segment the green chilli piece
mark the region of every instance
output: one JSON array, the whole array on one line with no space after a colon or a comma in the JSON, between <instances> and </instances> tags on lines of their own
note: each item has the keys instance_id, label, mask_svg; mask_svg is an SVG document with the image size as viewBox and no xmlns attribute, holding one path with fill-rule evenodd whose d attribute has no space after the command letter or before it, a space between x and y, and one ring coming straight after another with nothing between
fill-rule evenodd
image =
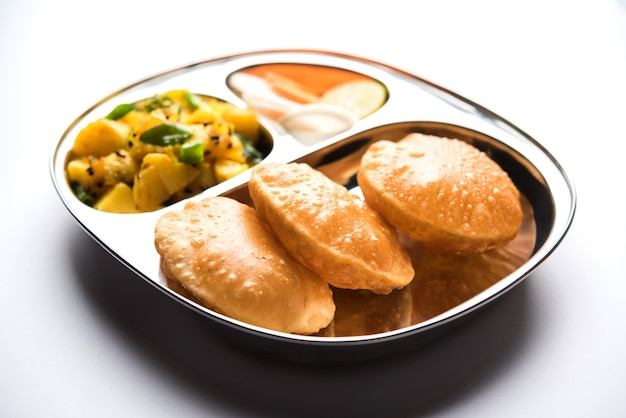
<instances>
[{"instance_id":1,"label":"green chilli piece","mask_svg":"<svg viewBox=\"0 0 626 418\"><path fill-rule=\"evenodd\" d=\"M204 152L203 143L201 139L194 139L184 143L181 146L179 158L181 162L189 164L196 164L201 163L204 159Z\"/></svg>"},{"instance_id":2,"label":"green chilli piece","mask_svg":"<svg viewBox=\"0 0 626 418\"><path fill-rule=\"evenodd\" d=\"M141 134L140 141L148 144L160 146L166 146L180 144L193 136L193 132L183 125L171 122L166 122L147 130Z\"/></svg>"},{"instance_id":3,"label":"green chilli piece","mask_svg":"<svg viewBox=\"0 0 626 418\"><path fill-rule=\"evenodd\" d=\"M201 98L195 94L188 91L185 91L182 96L183 99L188 106L190 108L193 110L197 110L200 106L202 102Z\"/></svg>"},{"instance_id":4,"label":"green chilli piece","mask_svg":"<svg viewBox=\"0 0 626 418\"><path fill-rule=\"evenodd\" d=\"M106 119L113 120L117 120L121 118L130 112L136 109L136 106L133 104L120 104L115 107L109 114L105 116Z\"/></svg>"}]
</instances>

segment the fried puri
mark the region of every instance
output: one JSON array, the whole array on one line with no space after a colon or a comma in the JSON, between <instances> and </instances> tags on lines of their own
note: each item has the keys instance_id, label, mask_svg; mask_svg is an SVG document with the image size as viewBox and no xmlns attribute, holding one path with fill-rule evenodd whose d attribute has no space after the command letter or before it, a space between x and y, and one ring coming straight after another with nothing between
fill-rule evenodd
<instances>
[{"instance_id":1,"label":"fried puri","mask_svg":"<svg viewBox=\"0 0 626 418\"><path fill-rule=\"evenodd\" d=\"M396 143L384 140L372 144L363 156L357 178L366 202L377 211L394 227L431 249L441 253L465 255L479 252L504 245L515 237L522 223L522 211L519 192L505 171L484 153L467 143L459 140L420 134L410 134Z\"/></svg>"},{"instance_id":2,"label":"fried puri","mask_svg":"<svg viewBox=\"0 0 626 418\"><path fill-rule=\"evenodd\" d=\"M155 230L155 246L161 257L162 269L168 278L178 282L204 305L227 316L254 325L288 333L312 334L327 326L333 319L335 308L331 290L325 281L295 261L272 236L266 224L261 221L251 207L225 197L215 197L196 202L188 202L182 211L173 211L165 214L158 220Z\"/></svg>"},{"instance_id":3,"label":"fried puri","mask_svg":"<svg viewBox=\"0 0 626 418\"><path fill-rule=\"evenodd\" d=\"M273 233L293 257L335 287L346 289L366 289L379 294L386 294L397 288L405 287L413 278L414 273L409 256L399 244L397 233L373 210L358 197L310 166L296 163L286 164L270 163L254 167L249 184L249 191L259 216L268 223Z\"/></svg>"}]
</instances>

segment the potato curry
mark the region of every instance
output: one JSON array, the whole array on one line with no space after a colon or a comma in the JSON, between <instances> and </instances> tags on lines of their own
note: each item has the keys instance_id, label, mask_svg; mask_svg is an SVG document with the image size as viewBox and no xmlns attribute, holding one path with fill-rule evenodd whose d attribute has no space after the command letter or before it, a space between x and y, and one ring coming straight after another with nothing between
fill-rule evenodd
<instances>
[{"instance_id":1,"label":"potato curry","mask_svg":"<svg viewBox=\"0 0 626 418\"><path fill-rule=\"evenodd\" d=\"M74 193L82 202L102 211L118 213L133 213L153 211L198 193L246 170L263 158L256 146L260 133L260 127L254 112L217 99L198 95L186 90L173 90L136 103L120 104L107 115L88 124L77 134L67 165L67 177Z\"/></svg>"}]
</instances>

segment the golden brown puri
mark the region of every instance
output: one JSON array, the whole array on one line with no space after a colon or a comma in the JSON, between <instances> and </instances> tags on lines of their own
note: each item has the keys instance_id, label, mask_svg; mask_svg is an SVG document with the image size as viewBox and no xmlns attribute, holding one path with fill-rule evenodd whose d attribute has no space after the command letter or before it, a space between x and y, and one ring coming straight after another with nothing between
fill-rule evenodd
<instances>
[{"instance_id":1,"label":"golden brown puri","mask_svg":"<svg viewBox=\"0 0 626 418\"><path fill-rule=\"evenodd\" d=\"M363 156L357 178L366 201L397 229L435 251L461 255L481 252L505 244L515 237L521 225L522 215L519 192L507 174L494 161L474 147L459 140L419 134L410 134L396 143L388 141L380 141L371 145Z\"/></svg>"},{"instance_id":2,"label":"golden brown puri","mask_svg":"<svg viewBox=\"0 0 626 418\"><path fill-rule=\"evenodd\" d=\"M165 214L158 220L155 230L155 246L160 255L164 273L171 279L176 280L206 306L235 319L257 326L288 333L312 334L328 325L334 317L335 308L332 293L327 283L291 258L273 237L267 226L257 216L253 208L231 199L220 196L187 203L182 211L173 211Z\"/></svg>"},{"instance_id":3,"label":"golden brown puri","mask_svg":"<svg viewBox=\"0 0 626 418\"><path fill-rule=\"evenodd\" d=\"M259 216L268 222L273 233L292 256L335 287L347 289L366 289L379 294L386 294L397 288L405 287L413 278L414 272L408 255L399 244L396 231L358 197L316 170L305 164L286 164L270 163L254 167L249 184L249 191Z\"/></svg>"}]
</instances>

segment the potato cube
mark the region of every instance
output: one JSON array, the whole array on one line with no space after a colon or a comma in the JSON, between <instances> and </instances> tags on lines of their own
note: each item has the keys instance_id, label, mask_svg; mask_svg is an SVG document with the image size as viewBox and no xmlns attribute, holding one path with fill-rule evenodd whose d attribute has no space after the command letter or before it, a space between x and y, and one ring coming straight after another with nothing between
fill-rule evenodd
<instances>
[{"instance_id":1,"label":"potato cube","mask_svg":"<svg viewBox=\"0 0 626 418\"><path fill-rule=\"evenodd\" d=\"M67 168L68 181L77 181L86 189L91 189L92 191L104 185L104 173L102 161L99 159L85 158L69 161Z\"/></svg>"},{"instance_id":2,"label":"potato cube","mask_svg":"<svg viewBox=\"0 0 626 418\"><path fill-rule=\"evenodd\" d=\"M127 148L130 131L128 127L124 124L116 121L105 119L99 119L87 125L79 132L73 145L74 152L79 155L100 157L111 153L119 149L123 149Z\"/></svg>"},{"instance_id":3,"label":"potato cube","mask_svg":"<svg viewBox=\"0 0 626 418\"><path fill-rule=\"evenodd\" d=\"M224 119L234 124L235 130L241 134L252 143L255 144L258 140L260 132L260 125L257 119L256 113L251 108L242 109L235 106L230 106L223 115Z\"/></svg>"},{"instance_id":4,"label":"potato cube","mask_svg":"<svg viewBox=\"0 0 626 418\"><path fill-rule=\"evenodd\" d=\"M117 151L102 158L104 181L105 185L110 186L117 184L119 182L123 182L131 184L138 170L138 164L128 152L124 151Z\"/></svg>"},{"instance_id":5,"label":"potato cube","mask_svg":"<svg viewBox=\"0 0 626 418\"><path fill-rule=\"evenodd\" d=\"M225 135L221 136L211 135L208 138L204 139L204 147L205 153L208 153L208 157L212 159L229 159L241 163L246 163L246 158L243 152L243 144L237 135Z\"/></svg>"},{"instance_id":6,"label":"potato cube","mask_svg":"<svg viewBox=\"0 0 626 418\"><path fill-rule=\"evenodd\" d=\"M199 175L199 170L190 165L180 162L176 158L166 154L152 153L145 156L142 163L142 167L152 166L156 168L161 178L162 182L170 196L182 189L194 180Z\"/></svg>"},{"instance_id":7,"label":"potato cube","mask_svg":"<svg viewBox=\"0 0 626 418\"><path fill-rule=\"evenodd\" d=\"M121 182L114 186L99 199L94 206L96 209L107 212L118 213L137 213L138 211L135 206L132 189L128 184Z\"/></svg>"},{"instance_id":8,"label":"potato cube","mask_svg":"<svg viewBox=\"0 0 626 418\"><path fill-rule=\"evenodd\" d=\"M195 110L184 119L184 123L189 124L211 124L218 120L220 116L214 109L207 105L203 105Z\"/></svg>"},{"instance_id":9,"label":"potato cube","mask_svg":"<svg viewBox=\"0 0 626 418\"><path fill-rule=\"evenodd\" d=\"M161 208L171 195L166 188L162 180L157 167L152 165L142 168L135 177L133 189L133 198L136 209L141 212L146 212L156 210Z\"/></svg>"},{"instance_id":10,"label":"potato cube","mask_svg":"<svg viewBox=\"0 0 626 418\"><path fill-rule=\"evenodd\" d=\"M232 160L223 158L220 158L215 161L214 170L215 168L215 175L218 182L224 181L233 177L249 168L248 164L244 163L240 163Z\"/></svg>"}]
</instances>

